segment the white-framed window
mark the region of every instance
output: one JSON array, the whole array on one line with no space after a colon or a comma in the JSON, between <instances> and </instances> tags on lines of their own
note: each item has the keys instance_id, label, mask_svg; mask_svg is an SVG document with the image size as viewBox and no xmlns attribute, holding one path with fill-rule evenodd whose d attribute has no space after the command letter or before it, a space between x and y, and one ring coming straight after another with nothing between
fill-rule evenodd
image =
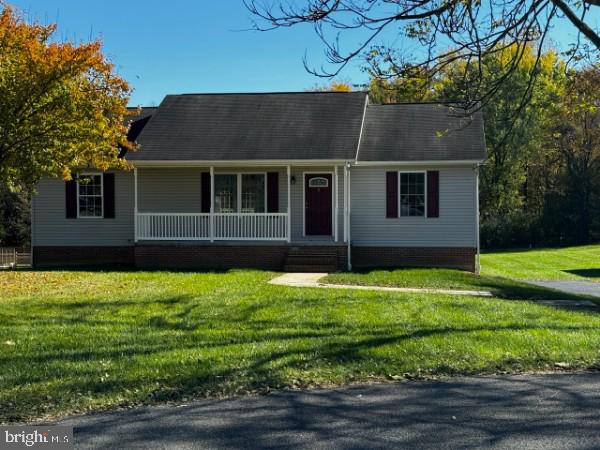
<instances>
[{"instance_id":1,"label":"white-framed window","mask_svg":"<svg viewBox=\"0 0 600 450\"><path fill-rule=\"evenodd\" d=\"M101 173L79 173L77 179L77 209L79 218L103 218L103 177Z\"/></svg>"},{"instance_id":2,"label":"white-framed window","mask_svg":"<svg viewBox=\"0 0 600 450\"><path fill-rule=\"evenodd\" d=\"M426 209L426 172L421 171L419 172L399 172L399 217L424 217Z\"/></svg>"},{"instance_id":3,"label":"white-framed window","mask_svg":"<svg viewBox=\"0 0 600 450\"><path fill-rule=\"evenodd\" d=\"M266 213L267 195L266 173L254 173L220 174L218 173L214 175L214 211L218 213Z\"/></svg>"}]
</instances>

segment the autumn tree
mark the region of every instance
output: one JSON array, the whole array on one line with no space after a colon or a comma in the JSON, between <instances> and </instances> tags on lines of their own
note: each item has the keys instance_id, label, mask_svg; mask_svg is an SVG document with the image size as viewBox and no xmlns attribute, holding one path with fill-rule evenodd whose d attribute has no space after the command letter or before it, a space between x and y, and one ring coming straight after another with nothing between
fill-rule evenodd
<instances>
[{"instance_id":1,"label":"autumn tree","mask_svg":"<svg viewBox=\"0 0 600 450\"><path fill-rule=\"evenodd\" d=\"M12 189L20 187L31 188L43 175L58 176L68 179L73 168L91 166L104 170L110 167L126 167L127 163L119 158L119 147L130 147L126 140L127 127L125 119L130 88L125 80L115 74L114 65L103 55L100 41L78 44L54 41L56 26L27 22L22 15L5 3L0 4L0 183Z\"/></svg>"},{"instance_id":2,"label":"autumn tree","mask_svg":"<svg viewBox=\"0 0 600 450\"><path fill-rule=\"evenodd\" d=\"M327 84L318 84L307 90L309 91L318 92L350 92L353 90L352 85L347 81L333 80Z\"/></svg>"}]
</instances>

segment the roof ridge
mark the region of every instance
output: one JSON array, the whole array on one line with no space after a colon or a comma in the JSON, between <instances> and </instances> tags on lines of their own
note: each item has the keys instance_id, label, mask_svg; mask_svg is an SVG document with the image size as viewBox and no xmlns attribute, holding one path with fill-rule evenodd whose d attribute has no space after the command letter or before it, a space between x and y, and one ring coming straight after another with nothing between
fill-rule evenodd
<instances>
[{"instance_id":1,"label":"roof ridge","mask_svg":"<svg viewBox=\"0 0 600 450\"><path fill-rule=\"evenodd\" d=\"M408 102L402 102L380 103L372 103L368 106L373 107L395 106L402 105L412 105L416 106L423 105L439 105L448 106L455 105L459 105L462 103L459 101L426 101L418 102L414 101L412 102L406 101Z\"/></svg>"},{"instance_id":2,"label":"roof ridge","mask_svg":"<svg viewBox=\"0 0 600 450\"><path fill-rule=\"evenodd\" d=\"M249 96L256 95L292 95L305 94L309 95L324 94L335 94L339 95L360 94L366 95L368 91L352 91L348 92L332 91L267 91L263 92L220 92L198 93L189 93L167 94L167 96L219 96L247 95Z\"/></svg>"}]
</instances>

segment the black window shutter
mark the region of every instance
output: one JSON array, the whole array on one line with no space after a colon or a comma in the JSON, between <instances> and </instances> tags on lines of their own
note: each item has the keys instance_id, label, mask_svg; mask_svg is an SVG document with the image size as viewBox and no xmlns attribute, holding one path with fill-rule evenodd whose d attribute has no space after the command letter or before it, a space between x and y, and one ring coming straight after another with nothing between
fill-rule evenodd
<instances>
[{"instance_id":1,"label":"black window shutter","mask_svg":"<svg viewBox=\"0 0 600 450\"><path fill-rule=\"evenodd\" d=\"M427 171L427 217L434 218L439 217L439 171Z\"/></svg>"},{"instance_id":2,"label":"black window shutter","mask_svg":"<svg viewBox=\"0 0 600 450\"><path fill-rule=\"evenodd\" d=\"M77 185L76 176L77 175L73 174L73 179L65 182L65 189L66 211L66 219L72 219L77 218Z\"/></svg>"},{"instance_id":3,"label":"black window shutter","mask_svg":"<svg viewBox=\"0 0 600 450\"><path fill-rule=\"evenodd\" d=\"M386 172L386 218L398 218L398 174L397 170L392 172Z\"/></svg>"},{"instance_id":4,"label":"black window shutter","mask_svg":"<svg viewBox=\"0 0 600 450\"><path fill-rule=\"evenodd\" d=\"M278 187L279 189L278 180L278 172L268 172L267 175L267 212L275 213L279 212L279 196Z\"/></svg>"},{"instance_id":5,"label":"black window shutter","mask_svg":"<svg viewBox=\"0 0 600 450\"><path fill-rule=\"evenodd\" d=\"M210 172L202 172L201 177L201 213L209 213L211 206L211 200L210 196L211 186Z\"/></svg>"},{"instance_id":6,"label":"black window shutter","mask_svg":"<svg viewBox=\"0 0 600 450\"><path fill-rule=\"evenodd\" d=\"M106 219L115 219L115 178L114 173L104 173L103 176L103 192L104 212L103 217Z\"/></svg>"}]
</instances>

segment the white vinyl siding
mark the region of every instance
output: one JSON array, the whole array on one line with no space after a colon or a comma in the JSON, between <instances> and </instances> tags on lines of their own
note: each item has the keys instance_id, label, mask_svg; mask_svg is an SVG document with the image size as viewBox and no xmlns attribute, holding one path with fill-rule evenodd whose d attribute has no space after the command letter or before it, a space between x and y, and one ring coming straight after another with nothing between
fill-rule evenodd
<instances>
[{"instance_id":1,"label":"white vinyl siding","mask_svg":"<svg viewBox=\"0 0 600 450\"><path fill-rule=\"evenodd\" d=\"M66 214L65 182L60 179L45 177L37 184L37 194L33 196L32 213L33 246L122 246L133 245L134 237L134 180L133 171L126 172L115 172L115 218L108 220L89 220L67 219Z\"/></svg>"},{"instance_id":2,"label":"white vinyl siding","mask_svg":"<svg viewBox=\"0 0 600 450\"><path fill-rule=\"evenodd\" d=\"M351 237L353 245L363 246L434 247L476 247L476 242L476 175L473 167L442 168L438 167L363 167L351 168ZM439 218L411 217L386 218L386 172L391 170L404 171L416 171L439 170L439 203L440 211Z\"/></svg>"}]
</instances>

